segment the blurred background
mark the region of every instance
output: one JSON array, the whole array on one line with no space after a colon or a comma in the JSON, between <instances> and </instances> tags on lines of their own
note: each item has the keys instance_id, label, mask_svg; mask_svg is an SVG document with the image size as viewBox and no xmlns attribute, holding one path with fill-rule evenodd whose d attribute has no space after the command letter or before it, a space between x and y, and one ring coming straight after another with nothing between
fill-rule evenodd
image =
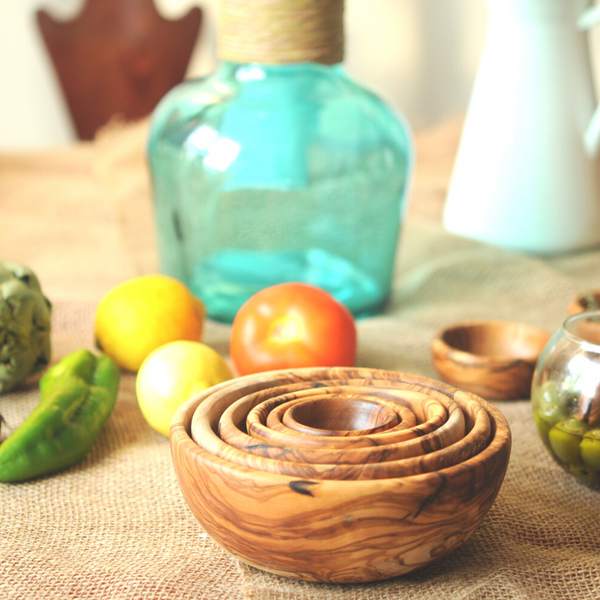
<instances>
[{"instance_id":1,"label":"blurred background","mask_svg":"<svg viewBox=\"0 0 600 600\"><path fill-rule=\"evenodd\" d=\"M485 0L346 0L346 68L349 74L384 98L406 117L414 130L425 128L465 111L484 42L487 14ZM85 0L2 0L0 6L0 151L42 148L68 143L76 138L67 107L35 21L35 10L44 9L59 19L71 19L82 7ZM204 23L188 69L187 77L202 76L215 67L216 0L155 0L159 13L168 18L179 18L193 6L200 6L204 12Z\"/></svg>"}]
</instances>

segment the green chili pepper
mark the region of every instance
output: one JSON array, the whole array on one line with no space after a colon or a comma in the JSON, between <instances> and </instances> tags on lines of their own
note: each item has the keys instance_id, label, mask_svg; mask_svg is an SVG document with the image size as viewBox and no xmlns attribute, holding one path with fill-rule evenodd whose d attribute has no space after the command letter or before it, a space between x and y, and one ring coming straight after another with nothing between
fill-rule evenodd
<instances>
[{"instance_id":1,"label":"green chili pepper","mask_svg":"<svg viewBox=\"0 0 600 600\"><path fill-rule=\"evenodd\" d=\"M97 356L83 348L69 355L48 370L40 380L41 399L38 405L22 424L0 447L0 481L7 482L23 481L54 472L72 465L86 456L113 410L117 396L120 377L119 369L111 359L105 356Z\"/></svg>"}]
</instances>

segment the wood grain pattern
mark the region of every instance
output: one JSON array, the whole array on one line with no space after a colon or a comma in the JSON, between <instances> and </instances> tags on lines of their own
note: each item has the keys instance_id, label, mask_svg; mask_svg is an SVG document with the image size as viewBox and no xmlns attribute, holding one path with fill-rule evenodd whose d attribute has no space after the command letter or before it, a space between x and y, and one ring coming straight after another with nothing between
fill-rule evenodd
<instances>
[{"instance_id":1,"label":"wood grain pattern","mask_svg":"<svg viewBox=\"0 0 600 600\"><path fill-rule=\"evenodd\" d=\"M489 400L496 399L522 399L530 397L533 374L539 356L550 337L548 333L536 327L527 324L507 321L472 321L451 326L441 331L432 342L431 348L434 365L443 380L450 384L477 394Z\"/></svg>"},{"instance_id":2,"label":"wood grain pattern","mask_svg":"<svg viewBox=\"0 0 600 600\"><path fill-rule=\"evenodd\" d=\"M298 399L279 405L267 415L266 426L270 429L300 436L319 436L333 438L337 441L338 437L363 437L384 432L406 431L409 427L415 425L414 415L407 409L392 401L353 390L340 398L334 396L332 402L328 402L329 396L321 394L310 400ZM247 427L251 416L255 409L248 414ZM377 408L373 409L374 404Z\"/></svg>"},{"instance_id":3,"label":"wood grain pattern","mask_svg":"<svg viewBox=\"0 0 600 600\"><path fill-rule=\"evenodd\" d=\"M401 421L393 403L379 402L372 402L368 399L349 395L338 397L330 395L319 395L314 398L304 402L296 403L283 413L282 423L291 429L307 435L342 437L351 437L381 432L397 426Z\"/></svg>"},{"instance_id":4,"label":"wood grain pattern","mask_svg":"<svg viewBox=\"0 0 600 600\"><path fill-rule=\"evenodd\" d=\"M281 575L314 581L361 582L388 578L412 571L444 556L468 539L486 515L501 486L510 455L510 431L502 413L477 396L422 377L376 370L336 368L273 372L239 378L217 386L191 399L177 412L171 426L171 446L174 465L183 495L202 527L223 547L246 563ZM464 438L440 449L422 448L422 455L408 459L420 464L418 470L383 478L364 477L366 469L380 467L387 462L351 465L349 470L340 469L341 477L331 477L341 465L333 464L322 470L318 464L305 463L312 471L312 476L281 474L277 468L269 469L268 464L285 462L258 456L244 464L231 458L249 454L232 447L219 437L219 420L228 407L242 398L253 396L250 406L265 389L338 387L341 391L347 384L355 392L356 387L387 393L393 387L413 394L430 395L439 403L441 397L463 415ZM446 464L442 457L452 454L454 458ZM414 418L417 425L426 413ZM330 453L328 448L309 450ZM280 448L282 452L299 450ZM348 449L336 449L343 455ZM343 403L343 392L337 398ZM385 444L374 449L385 450Z\"/></svg>"},{"instance_id":5,"label":"wood grain pattern","mask_svg":"<svg viewBox=\"0 0 600 600\"><path fill-rule=\"evenodd\" d=\"M490 433L487 415L480 407L471 403L463 403L459 396L452 399L433 390L429 393L439 395L442 403L457 403L463 412L463 417L470 418L473 424L469 432L456 443L452 443L463 435L464 429L450 431L452 442L446 448L444 441L448 431L441 428L417 439L415 443L405 442L406 450L403 445L390 444L368 450L377 458L377 462L359 460L357 465L350 448L344 450L343 458L333 447L326 446L327 453L322 456L333 461L303 462L302 457L308 455L310 449L314 447L309 441L317 440L321 449L326 438L295 437L291 438L274 433L267 439L266 430L261 430L261 435L248 436L239 431L241 442L235 445L215 434L210 424L220 418L223 394L232 403L244 396L244 390L226 388L222 392L217 390L211 398L200 406L194 417L192 425L192 438L211 453L252 469L307 478L354 479L397 477L445 467L464 458L466 453L476 453L487 443ZM407 385L397 379L378 384L400 388ZM275 376L270 383L276 389L281 389L281 379ZM324 382L317 381L305 385L315 385L320 390ZM449 423L456 428L464 425L453 420ZM361 380L346 380L353 387ZM353 441L360 442L363 438L357 437Z\"/></svg>"},{"instance_id":6,"label":"wood grain pattern","mask_svg":"<svg viewBox=\"0 0 600 600\"><path fill-rule=\"evenodd\" d=\"M438 456L435 452L457 443L453 450L444 452L444 460L450 460L454 452L459 453L463 443L485 443L490 435L484 413L480 414L480 426L474 427L465 440L465 415L456 402L444 397L440 403L423 394L404 390L398 397L398 403L403 402L418 409L421 403L427 403L427 409L420 415L427 420L407 429L393 428L384 433L351 438L328 436L320 436L315 439L286 428L271 431L268 427L254 423L254 427L248 427L249 435L239 429L220 426L219 432L222 443L243 452L234 454L216 439L212 439L214 453L226 452L231 460L255 468L262 463L262 468L289 474L299 474L301 468L303 476L317 476L309 464L322 463L329 476L342 477L343 465L364 465L368 463L387 463L379 466L364 466L361 478L395 476L396 470L425 466L425 461L399 462L393 461L429 454L427 461L432 461ZM202 439L204 443L210 443L205 429L199 423L192 425L192 437ZM291 400L276 408L294 407L299 400ZM273 459L285 463L260 461L252 455ZM361 387L351 386L353 395ZM299 463L299 467L286 463ZM358 469L353 468L354 478ZM370 388L363 388L367 394ZM285 394L278 399L286 399ZM444 405L446 401L448 405L448 411Z\"/></svg>"},{"instance_id":7,"label":"wood grain pattern","mask_svg":"<svg viewBox=\"0 0 600 600\"><path fill-rule=\"evenodd\" d=\"M311 390L298 391L291 394L278 394L277 388L267 390L260 396L266 399L247 413L246 428L249 434L262 441L280 443L288 447L315 448L358 448L391 443L423 436L438 429L447 419L447 410L444 404L445 398L436 401L432 398L405 390L381 389L381 396L377 396L377 392L371 388L347 385L346 389L352 394L362 393L367 398L395 401L397 413L402 419L402 424L383 432L369 433L347 439L343 436L329 436L309 437L287 427L284 423L288 407L292 410L297 403L301 403L304 399L329 390L339 393L341 388L318 388ZM245 403L243 396L239 401L242 407Z\"/></svg>"},{"instance_id":8,"label":"wood grain pattern","mask_svg":"<svg viewBox=\"0 0 600 600\"><path fill-rule=\"evenodd\" d=\"M44 10L37 11L37 20L39 28L61 84L79 139L92 140L97 130L115 116L125 119L137 119L148 116L159 101L170 89L183 80L202 22L202 11L195 6L182 19L171 21L163 18L157 11L152 0L88 0L80 14L73 21L59 22Z\"/></svg>"}]
</instances>

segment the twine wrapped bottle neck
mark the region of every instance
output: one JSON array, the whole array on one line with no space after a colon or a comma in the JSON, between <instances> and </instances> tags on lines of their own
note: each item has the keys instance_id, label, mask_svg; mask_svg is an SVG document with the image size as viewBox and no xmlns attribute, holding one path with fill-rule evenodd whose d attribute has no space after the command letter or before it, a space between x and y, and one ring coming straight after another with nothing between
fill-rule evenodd
<instances>
[{"instance_id":1,"label":"twine wrapped bottle neck","mask_svg":"<svg viewBox=\"0 0 600 600\"><path fill-rule=\"evenodd\" d=\"M222 60L243 63L283 64L288 63L315 62L329 65L342 62L344 55L344 35L343 22L344 0L221 0L218 31L218 57Z\"/></svg>"}]
</instances>

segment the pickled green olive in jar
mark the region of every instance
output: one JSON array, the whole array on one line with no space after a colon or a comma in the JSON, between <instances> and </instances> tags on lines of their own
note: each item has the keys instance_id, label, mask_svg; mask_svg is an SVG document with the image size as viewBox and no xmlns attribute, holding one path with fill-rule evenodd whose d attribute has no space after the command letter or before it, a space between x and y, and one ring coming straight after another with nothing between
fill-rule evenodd
<instances>
[{"instance_id":1,"label":"pickled green olive in jar","mask_svg":"<svg viewBox=\"0 0 600 600\"><path fill-rule=\"evenodd\" d=\"M593 429L586 432L580 444L580 451L582 459L588 469L600 472L600 429Z\"/></svg>"},{"instance_id":2,"label":"pickled green olive in jar","mask_svg":"<svg viewBox=\"0 0 600 600\"><path fill-rule=\"evenodd\" d=\"M597 487L598 483L598 471L588 469L585 465L581 465L569 465L568 470L576 479L592 487Z\"/></svg>"},{"instance_id":3,"label":"pickled green olive in jar","mask_svg":"<svg viewBox=\"0 0 600 600\"><path fill-rule=\"evenodd\" d=\"M566 319L562 326L548 342L539 359L534 374L531 393L531 401L534 421L541 440L550 454L563 469L577 480L600 490L600 343L600 309L574 315Z\"/></svg>"},{"instance_id":4,"label":"pickled green olive in jar","mask_svg":"<svg viewBox=\"0 0 600 600\"><path fill-rule=\"evenodd\" d=\"M565 421L571 416L576 399L568 390L560 387L556 381L550 380L545 382L540 386L532 390L533 417L539 434L545 446L552 452L549 437L550 432L555 425L561 421Z\"/></svg>"},{"instance_id":5,"label":"pickled green olive in jar","mask_svg":"<svg viewBox=\"0 0 600 600\"><path fill-rule=\"evenodd\" d=\"M560 421L566 420L571 416L575 400L574 396L568 391L568 386L562 387L556 381L548 380L541 385L535 392L535 398L532 397L537 406L535 413L546 422L553 425Z\"/></svg>"},{"instance_id":6,"label":"pickled green olive in jar","mask_svg":"<svg viewBox=\"0 0 600 600\"><path fill-rule=\"evenodd\" d=\"M588 429L587 425L575 418L571 418L566 421L558 423L549 431L549 443L556 458L569 465L580 465L584 463L580 452L580 444L584 435Z\"/></svg>"}]
</instances>

